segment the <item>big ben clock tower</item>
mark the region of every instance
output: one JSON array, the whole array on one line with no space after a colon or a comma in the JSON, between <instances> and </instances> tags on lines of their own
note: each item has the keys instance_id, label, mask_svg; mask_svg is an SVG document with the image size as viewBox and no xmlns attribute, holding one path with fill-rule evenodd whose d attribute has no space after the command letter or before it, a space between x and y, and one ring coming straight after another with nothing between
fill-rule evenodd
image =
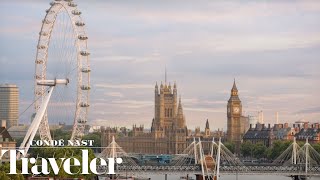
<instances>
[{"instance_id":1,"label":"big ben clock tower","mask_svg":"<svg viewBox=\"0 0 320 180\"><path fill-rule=\"evenodd\" d=\"M232 142L235 144L235 153L239 154L240 152L241 138L241 130L242 122L241 124L242 108L242 104L240 98L239 100L238 91L235 81L234 82L233 86L231 90L231 94L230 98L228 102L227 109L227 141Z\"/></svg>"}]
</instances>

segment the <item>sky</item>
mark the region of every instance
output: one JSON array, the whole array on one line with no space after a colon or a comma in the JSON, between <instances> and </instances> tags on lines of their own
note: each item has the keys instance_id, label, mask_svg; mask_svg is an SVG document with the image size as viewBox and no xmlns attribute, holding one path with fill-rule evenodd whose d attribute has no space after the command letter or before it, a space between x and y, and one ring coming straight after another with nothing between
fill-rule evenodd
<instances>
[{"instance_id":1,"label":"sky","mask_svg":"<svg viewBox=\"0 0 320 180\"><path fill-rule=\"evenodd\" d=\"M188 0L155 1L143 0L134 1L126 0L94 1L77 0L78 7L86 24L85 28L89 38L88 45L90 51L91 81L90 108L87 121L93 125L118 126L130 127L134 124L143 124L148 129L151 125L151 121L154 116L154 85L164 80L166 66L168 81L177 83L178 93L181 97L188 128L193 129L198 126L204 128L206 119L209 119L211 129L226 129L227 121L227 103L235 77L245 115L257 115L258 111L263 110L265 123L276 123L275 114L279 112L279 121L292 123L301 119L312 122L320 122L319 94L320 90L320 1L220 1L202 0L197 2ZM17 84L20 89L20 123L29 122L32 108L23 113L33 100L33 91L36 48L41 24L50 1L44 0L14 0L0 2L0 83L8 83Z\"/></svg>"}]
</instances>

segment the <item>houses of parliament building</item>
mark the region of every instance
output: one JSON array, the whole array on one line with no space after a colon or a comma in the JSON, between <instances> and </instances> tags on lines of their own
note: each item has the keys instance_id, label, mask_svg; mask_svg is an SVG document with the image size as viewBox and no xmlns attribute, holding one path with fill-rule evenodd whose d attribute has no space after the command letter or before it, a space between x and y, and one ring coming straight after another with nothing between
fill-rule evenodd
<instances>
[{"instance_id":1,"label":"houses of parliament building","mask_svg":"<svg viewBox=\"0 0 320 180\"><path fill-rule=\"evenodd\" d=\"M116 141L126 152L131 153L156 154L177 154L182 153L185 148L193 141L194 137L199 138L199 137L203 140L212 141L213 137L220 137L225 138L224 132L219 130L211 133L208 120L206 122L205 131L201 132L198 126L193 134L187 127L186 121L181 101L181 97L178 98L178 93L176 82L172 87L170 83L165 82L165 84L160 83L160 87L156 83L154 93L154 117L152 120L151 130L145 131L144 126L140 125L140 126L133 125L132 130L128 130L124 128L101 127L102 135L101 142L104 147L108 146L114 136ZM227 136L228 140L233 141L237 144L244 128L244 120L241 114L242 109L241 102L238 97L236 87L234 82L234 87L232 88L231 95L228 105L228 127ZM209 151L209 144L203 146L205 151Z\"/></svg>"}]
</instances>

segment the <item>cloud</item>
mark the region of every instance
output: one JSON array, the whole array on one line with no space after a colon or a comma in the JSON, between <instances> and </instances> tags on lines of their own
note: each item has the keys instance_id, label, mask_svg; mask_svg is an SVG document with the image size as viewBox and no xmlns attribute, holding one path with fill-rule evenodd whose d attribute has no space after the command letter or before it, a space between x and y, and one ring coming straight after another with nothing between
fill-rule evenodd
<instances>
[{"instance_id":1,"label":"cloud","mask_svg":"<svg viewBox=\"0 0 320 180\"><path fill-rule=\"evenodd\" d=\"M127 56L119 56L109 55L111 56L107 56L98 58L94 58L93 60L99 62L117 63L135 63L133 64L140 63L150 63L156 61L160 61L161 59L160 57L156 56L147 56L143 57Z\"/></svg>"},{"instance_id":2,"label":"cloud","mask_svg":"<svg viewBox=\"0 0 320 180\"><path fill-rule=\"evenodd\" d=\"M216 109L210 108L206 108L190 107L185 107L184 110L186 111L190 111L205 112L222 113L226 112L226 109L220 108L218 109L214 108Z\"/></svg>"},{"instance_id":3,"label":"cloud","mask_svg":"<svg viewBox=\"0 0 320 180\"><path fill-rule=\"evenodd\" d=\"M308 114L306 115L311 114L320 114L320 107L309 107L304 109L303 109L293 113L294 114L305 114L303 115Z\"/></svg>"},{"instance_id":4,"label":"cloud","mask_svg":"<svg viewBox=\"0 0 320 180\"><path fill-rule=\"evenodd\" d=\"M144 108L153 106L154 102L152 101L135 100L127 99L122 99L120 100L111 100L100 102L96 102L92 104L95 107L110 107L118 109L142 109Z\"/></svg>"},{"instance_id":5,"label":"cloud","mask_svg":"<svg viewBox=\"0 0 320 180\"><path fill-rule=\"evenodd\" d=\"M263 96L259 96L255 98L257 98L257 101L264 103L271 102L289 102L291 98L292 99L304 99L308 97L312 97L313 96L309 94L299 93L285 93L281 94L275 94Z\"/></svg>"},{"instance_id":6,"label":"cloud","mask_svg":"<svg viewBox=\"0 0 320 180\"><path fill-rule=\"evenodd\" d=\"M153 104L154 93L153 92L154 82L163 79L163 68L167 65L170 78L177 80L179 94L182 94L182 101L189 127L198 126L198 120L208 118L215 121L214 127L226 127L226 106L234 76L238 79L240 95L245 111L255 112L264 109L266 119L273 119L275 111L281 111L284 119L292 122L295 118L294 113L301 112L308 120L319 119L319 114L313 112L307 107L318 107L319 78L320 18L320 3L316 1L266 1L203 1L203 3L195 3L191 0L181 1L160 1L156 3L144 0L138 2L124 1L90 1L78 0L78 6L86 23L85 29L89 37L88 46L91 53L90 62L92 72L90 81L93 87L90 96L90 121L98 123L130 126L134 123L143 123L150 125L154 115ZM2 81L19 84L22 99L32 102L33 94L34 57L38 35L45 10L49 7L48 2L31 1L2 1L0 8L1 22L0 35L2 39L0 46L0 75ZM29 117L24 117L29 123ZM27 6L31 2L33 6Z\"/></svg>"},{"instance_id":7,"label":"cloud","mask_svg":"<svg viewBox=\"0 0 320 180\"><path fill-rule=\"evenodd\" d=\"M147 84L118 84L100 83L101 84L96 84L95 87L100 88L104 88L121 89L150 89L154 86Z\"/></svg>"},{"instance_id":8,"label":"cloud","mask_svg":"<svg viewBox=\"0 0 320 180\"><path fill-rule=\"evenodd\" d=\"M107 92L105 93L104 94L104 95L113 97L117 97L121 98L125 96L121 93L119 92Z\"/></svg>"},{"instance_id":9,"label":"cloud","mask_svg":"<svg viewBox=\"0 0 320 180\"><path fill-rule=\"evenodd\" d=\"M237 36L229 37L231 36L225 38L221 41L217 43L218 42L211 41L214 43L205 45L205 47L211 48L213 50L219 52L235 52L258 51L265 51L280 50L291 49L311 47L320 44L320 37L319 39L320 34L309 34L302 37L303 33L291 35L287 33L285 34L271 34L269 35L265 34L256 36L254 35Z\"/></svg>"},{"instance_id":10,"label":"cloud","mask_svg":"<svg viewBox=\"0 0 320 180\"><path fill-rule=\"evenodd\" d=\"M116 106L118 106L128 108L141 108L153 106L154 102L153 101L149 101L133 100L113 100L111 103Z\"/></svg>"},{"instance_id":11,"label":"cloud","mask_svg":"<svg viewBox=\"0 0 320 180\"><path fill-rule=\"evenodd\" d=\"M211 100L205 100L201 103L211 105L225 105L226 103L226 101Z\"/></svg>"},{"instance_id":12,"label":"cloud","mask_svg":"<svg viewBox=\"0 0 320 180\"><path fill-rule=\"evenodd\" d=\"M117 112L115 111L110 112L112 111L95 111L95 113L102 115L138 115L139 113L135 111L128 112L118 111Z\"/></svg>"},{"instance_id":13,"label":"cloud","mask_svg":"<svg viewBox=\"0 0 320 180\"><path fill-rule=\"evenodd\" d=\"M124 12L123 17L130 13L130 18L141 19L151 24L159 22L191 23L199 24L216 22L249 23L251 19L262 17L271 17L295 14L297 13L297 8L305 12L316 12L320 10L320 3L312 1L305 2L301 1L291 2L262 2L258 3L254 1L250 2L222 1L205 1L205 3L196 4L192 1L185 1L182 3L179 1L162 2L155 5L145 1L141 1L138 3L132 3L128 2L124 3L113 3L105 4L105 6L98 6L98 11L107 11L111 14L116 14L119 12ZM180 10L176 10L178 6ZM131 7L136 6L136 9Z\"/></svg>"}]
</instances>

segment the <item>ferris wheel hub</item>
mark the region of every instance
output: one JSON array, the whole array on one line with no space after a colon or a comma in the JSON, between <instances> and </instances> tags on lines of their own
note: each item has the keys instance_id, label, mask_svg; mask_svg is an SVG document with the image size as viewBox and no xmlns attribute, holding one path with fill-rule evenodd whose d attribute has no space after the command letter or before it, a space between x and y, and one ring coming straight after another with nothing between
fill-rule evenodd
<instances>
[{"instance_id":1,"label":"ferris wheel hub","mask_svg":"<svg viewBox=\"0 0 320 180\"><path fill-rule=\"evenodd\" d=\"M68 78L66 79L62 79L46 80L39 80L37 81L37 85L48 86L56 86L58 84L62 84L67 85L69 83L69 79Z\"/></svg>"}]
</instances>

